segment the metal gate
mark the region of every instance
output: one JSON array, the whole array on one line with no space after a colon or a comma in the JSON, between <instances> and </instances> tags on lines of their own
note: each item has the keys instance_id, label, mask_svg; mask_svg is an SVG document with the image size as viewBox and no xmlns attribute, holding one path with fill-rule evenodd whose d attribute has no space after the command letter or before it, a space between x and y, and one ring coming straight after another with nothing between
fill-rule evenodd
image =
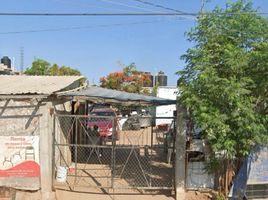
<instances>
[{"instance_id":1,"label":"metal gate","mask_svg":"<svg viewBox=\"0 0 268 200\"><path fill-rule=\"evenodd\" d=\"M173 189L174 185L174 168L173 164L175 133L175 124L173 118L149 118L137 116L126 118L90 116L60 115L55 115L53 132L54 134L54 158L53 162L54 168L54 187L66 187L72 190L80 190L92 188L109 189ZM59 166L67 168L67 174L66 181L61 182L58 175Z\"/></svg>"}]
</instances>

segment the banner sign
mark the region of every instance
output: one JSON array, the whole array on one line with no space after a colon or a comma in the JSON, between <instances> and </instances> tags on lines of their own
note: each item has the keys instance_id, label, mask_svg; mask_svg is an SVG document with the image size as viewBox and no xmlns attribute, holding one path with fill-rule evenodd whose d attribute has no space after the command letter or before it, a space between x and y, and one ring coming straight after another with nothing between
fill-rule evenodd
<instances>
[{"instance_id":1,"label":"banner sign","mask_svg":"<svg viewBox=\"0 0 268 200\"><path fill-rule=\"evenodd\" d=\"M39 152L39 136L0 136L0 177L40 177Z\"/></svg>"}]
</instances>

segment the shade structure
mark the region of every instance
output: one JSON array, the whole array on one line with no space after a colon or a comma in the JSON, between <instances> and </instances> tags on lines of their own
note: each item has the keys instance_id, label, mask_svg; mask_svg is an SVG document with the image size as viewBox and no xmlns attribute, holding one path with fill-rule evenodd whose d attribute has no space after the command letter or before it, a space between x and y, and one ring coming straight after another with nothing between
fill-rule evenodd
<instances>
[{"instance_id":1,"label":"shade structure","mask_svg":"<svg viewBox=\"0 0 268 200\"><path fill-rule=\"evenodd\" d=\"M89 86L85 88L82 88L76 91L72 91L61 93L58 94L58 97L61 97L77 99L81 99L90 101L94 103L120 104L129 105L165 105L176 104L176 100L174 100L162 98L152 96L148 96L134 93L130 93L116 90L109 89L93 86Z\"/></svg>"}]
</instances>

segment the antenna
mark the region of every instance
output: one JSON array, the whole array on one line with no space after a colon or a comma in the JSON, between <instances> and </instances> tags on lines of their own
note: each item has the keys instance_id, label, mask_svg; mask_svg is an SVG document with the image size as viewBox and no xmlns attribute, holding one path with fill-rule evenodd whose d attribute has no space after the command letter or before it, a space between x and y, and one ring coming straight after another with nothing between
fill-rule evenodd
<instances>
[{"instance_id":1,"label":"antenna","mask_svg":"<svg viewBox=\"0 0 268 200\"><path fill-rule=\"evenodd\" d=\"M20 50L20 71L22 75L24 68L24 47L21 47Z\"/></svg>"}]
</instances>

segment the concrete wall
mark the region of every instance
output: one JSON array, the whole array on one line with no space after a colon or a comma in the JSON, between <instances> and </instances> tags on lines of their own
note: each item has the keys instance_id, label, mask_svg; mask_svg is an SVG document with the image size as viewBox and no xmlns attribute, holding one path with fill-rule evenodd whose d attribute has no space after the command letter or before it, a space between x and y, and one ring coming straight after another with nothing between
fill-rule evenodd
<instances>
[{"instance_id":1,"label":"concrete wall","mask_svg":"<svg viewBox=\"0 0 268 200\"><path fill-rule=\"evenodd\" d=\"M37 190L41 189L42 199L52 199L52 187L53 177L52 173L53 169L52 163L53 157L53 112L68 113L68 106L64 101L60 101L50 98L51 99L39 100L35 99L13 100L12 99L6 100L0 100L0 137L2 137L6 140L15 140L18 146L22 153L23 158L26 151L25 150L23 144L19 144L16 140L23 140L28 137L38 139L37 154L34 160L40 165L40 175L32 177L25 177L24 174L11 176L0 176L0 186L3 186L26 190ZM8 152L0 152L0 159L4 159L12 157L19 159L18 155L13 156L13 152L7 156ZM15 141L3 143L1 148L7 148L5 144L13 145L14 147ZM0 160L0 170L3 166L4 160ZM5 168L11 168L11 166ZM15 153L18 152L14 150ZM6 165L6 161L4 165Z\"/></svg>"},{"instance_id":2,"label":"concrete wall","mask_svg":"<svg viewBox=\"0 0 268 200\"><path fill-rule=\"evenodd\" d=\"M0 100L0 127L1 147L2 149L0 157L0 168L6 172L9 170L13 170L8 174L1 174L0 181L0 186L4 186L16 188L20 189L35 190L40 189L40 176L27 177L27 173L19 175L19 171L12 168L17 166L26 161L26 150L27 146L25 140L29 138L34 138L38 143L36 148L37 154L35 157L36 164L40 164L40 154L39 141L41 133L42 126L44 126L43 119L40 109L46 106L46 103L41 103L36 100L21 100L17 101L11 100Z\"/></svg>"}]
</instances>

